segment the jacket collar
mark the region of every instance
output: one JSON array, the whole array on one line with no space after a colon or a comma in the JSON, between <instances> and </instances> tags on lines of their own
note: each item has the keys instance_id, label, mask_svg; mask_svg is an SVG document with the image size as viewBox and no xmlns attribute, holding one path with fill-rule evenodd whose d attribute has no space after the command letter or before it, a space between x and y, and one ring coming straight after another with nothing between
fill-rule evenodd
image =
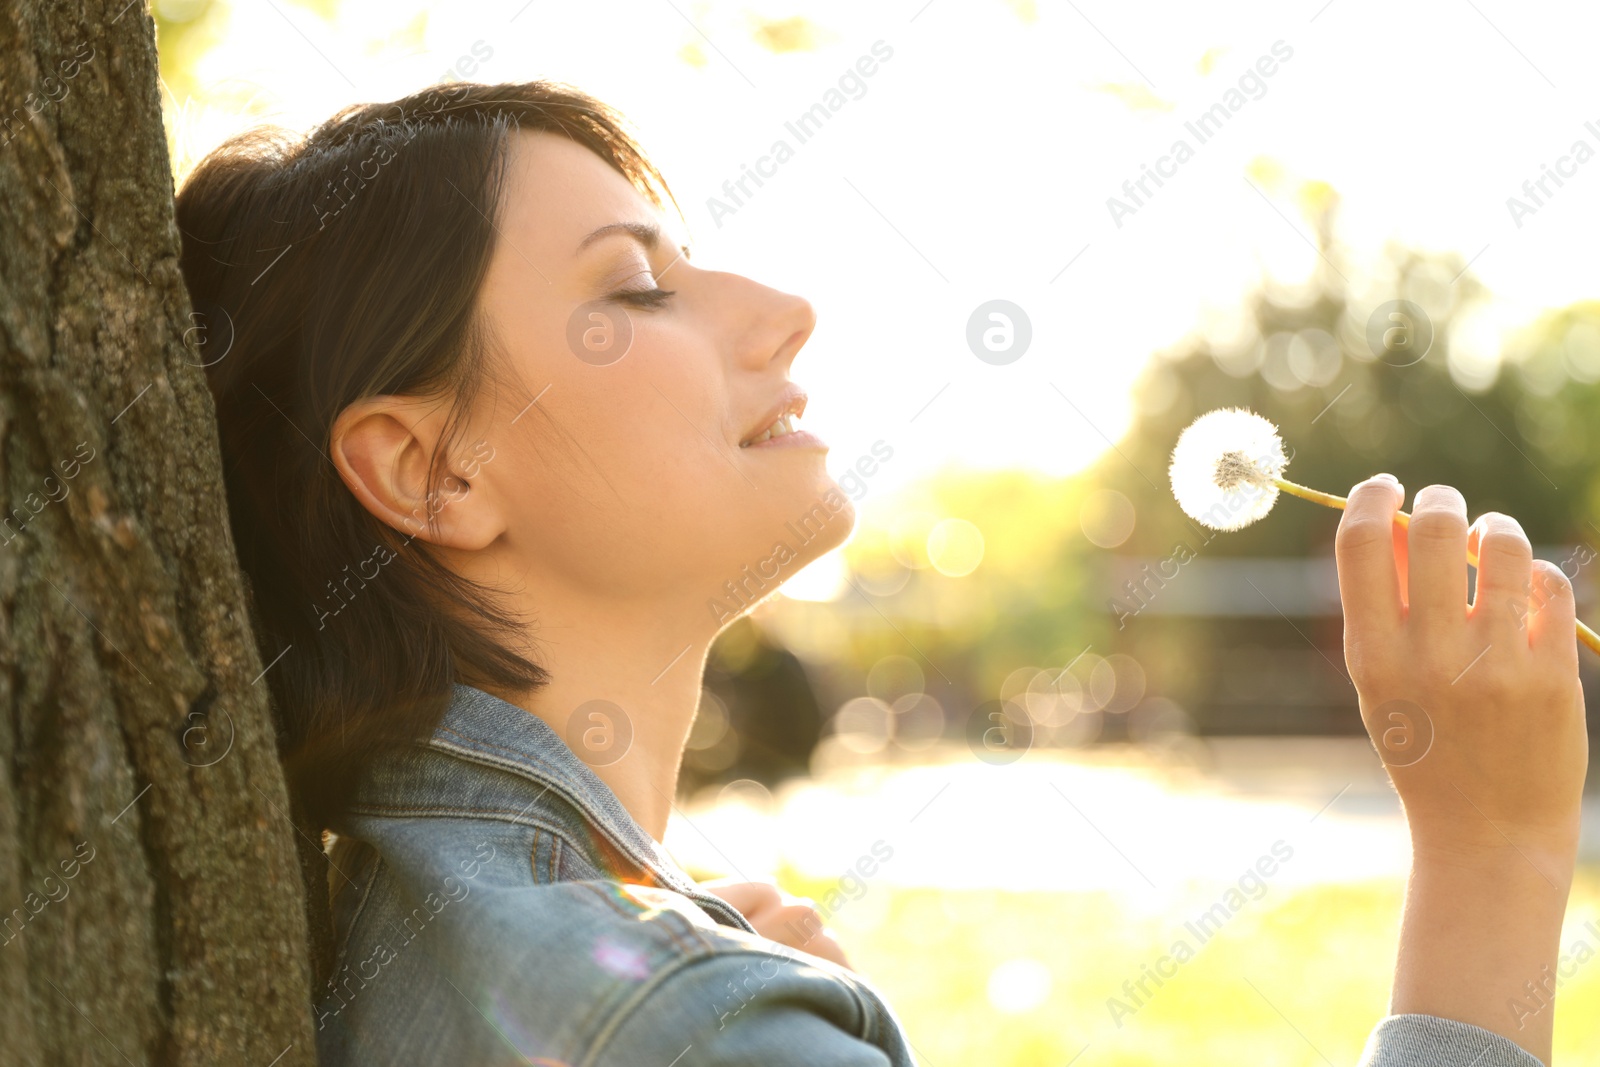
<instances>
[{"instance_id":1,"label":"jacket collar","mask_svg":"<svg viewBox=\"0 0 1600 1067\"><path fill-rule=\"evenodd\" d=\"M549 725L532 713L475 687L456 683L449 707L424 747L467 762L495 767L522 777L539 786L529 794L529 807L563 801L581 816L594 834L635 868L634 876L686 895L721 924L755 932L737 909L702 889L676 865L627 811L610 788L581 760ZM614 866L603 855L591 854L591 860L603 870ZM582 842L593 854L599 851L591 842Z\"/></svg>"}]
</instances>

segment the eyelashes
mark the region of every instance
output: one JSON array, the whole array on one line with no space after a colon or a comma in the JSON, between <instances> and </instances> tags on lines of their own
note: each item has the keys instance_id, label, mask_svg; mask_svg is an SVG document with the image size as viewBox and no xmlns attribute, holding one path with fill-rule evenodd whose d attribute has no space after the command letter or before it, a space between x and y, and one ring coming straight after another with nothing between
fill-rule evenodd
<instances>
[{"instance_id":1,"label":"eyelashes","mask_svg":"<svg viewBox=\"0 0 1600 1067\"><path fill-rule=\"evenodd\" d=\"M624 290L613 294L612 299L630 306L645 309L655 309L664 306L676 292L655 287L648 289Z\"/></svg>"},{"instance_id":2,"label":"eyelashes","mask_svg":"<svg viewBox=\"0 0 1600 1067\"><path fill-rule=\"evenodd\" d=\"M646 264L640 270L621 280L621 284L637 281L648 282L648 287L622 288L614 291L608 299L625 305L642 309L657 309L665 306L677 291L664 289L658 284L652 267ZM678 258L687 258L688 248L684 247L680 256L675 258L665 270L670 270L676 263Z\"/></svg>"}]
</instances>

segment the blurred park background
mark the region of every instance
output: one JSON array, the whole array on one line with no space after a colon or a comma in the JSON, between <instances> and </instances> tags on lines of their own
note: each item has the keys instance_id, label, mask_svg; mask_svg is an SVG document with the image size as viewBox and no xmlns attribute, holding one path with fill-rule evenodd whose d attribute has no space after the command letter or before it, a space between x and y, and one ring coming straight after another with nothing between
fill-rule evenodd
<instances>
[{"instance_id":1,"label":"blurred park background","mask_svg":"<svg viewBox=\"0 0 1600 1067\"><path fill-rule=\"evenodd\" d=\"M812 298L821 325L794 369L813 397L805 421L832 443L844 483L860 510L855 536L729 630L715 650L667 845L697 875L769 878L818 901L854 963L900 1013L925 1065L1203 1063L1351 1063L1385 1003L1408 849L1396 802L1362 730L1343 659L1330 511L1288 498L1254 528L1215 536L1184 519L1166 485L1166 460L1180 428L1214 406L1247 405L1283 428L1296 481L1337 493L1374 472L1461 488L1472 509L1517 515L1543 557L1569 564L1586 619L1600 618L1593 563L1600 537L1600 278L1590 239L1600 221L1599 130L1588 126L1594 12L1562 4L1537 14L1508 4L1384 6L1352 0L1126 8L1045 0L498 2L455 4L394 0L156 0L170 141L178 175L227 135L267 121L302 130L346 103L399 96L440 80L559 78L597 94L629 115L674 188L697 259ZM1600 968L1579 967L1561 987L1556 1055L1569 1062L1600 1046ZM1600 801L1589 803L1583 870L1562 944L1600 950ZM1214 904L1234 900L1195 956L1149 995L1127 993ZM1029 339L1001 362L969 344L969 318L998 298ZM796 151L760 184L735 184L783 139ZM1591 725L1600 722L1600 662L1583 659ZM820 102L830 117L802 143L787 124ZM1271 878L1240 882L1268 854L1280 860ZM847 873L866 854L882 859L869 879Z\"/></svg>"}]
</instances>

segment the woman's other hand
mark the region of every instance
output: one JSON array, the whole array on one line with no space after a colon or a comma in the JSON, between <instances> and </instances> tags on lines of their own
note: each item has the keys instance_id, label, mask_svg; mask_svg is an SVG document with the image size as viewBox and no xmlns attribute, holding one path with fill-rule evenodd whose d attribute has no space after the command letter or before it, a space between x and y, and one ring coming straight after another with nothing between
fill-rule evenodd
<instances>
[{"instance_id":1,"label":"woman's other hand","mask_svg":"<svg viewBox=\"0 0 1600 1067\"><path fill-rule=\"evenodd\" d=\"M788 895L772 883L724 880L701 884L706 891L721 898L738 910L761 936L846 967L850 966L839 944L826 929L813 901Z\"/></svg>"}]
</instances>

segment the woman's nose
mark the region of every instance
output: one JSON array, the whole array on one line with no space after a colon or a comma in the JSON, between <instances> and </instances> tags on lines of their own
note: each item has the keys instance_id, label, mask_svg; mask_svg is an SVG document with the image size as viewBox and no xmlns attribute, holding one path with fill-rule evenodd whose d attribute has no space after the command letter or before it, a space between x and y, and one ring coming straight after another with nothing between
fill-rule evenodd
<instances>
[{"instance_id":1,"label":"woman's nose","mask_svg":"<svg viewBox=\"0 0 1600 1067\"><path fill-rule=\"evenodd\" d=\"M739 354L740 362L754 369L761 369L775 361L781 361L785 367L792 362L815 328L816 312L811 303L802 297L772 289L747 281L754 291L749 296L750 318Z\"/></svg>"}]
</instances>

